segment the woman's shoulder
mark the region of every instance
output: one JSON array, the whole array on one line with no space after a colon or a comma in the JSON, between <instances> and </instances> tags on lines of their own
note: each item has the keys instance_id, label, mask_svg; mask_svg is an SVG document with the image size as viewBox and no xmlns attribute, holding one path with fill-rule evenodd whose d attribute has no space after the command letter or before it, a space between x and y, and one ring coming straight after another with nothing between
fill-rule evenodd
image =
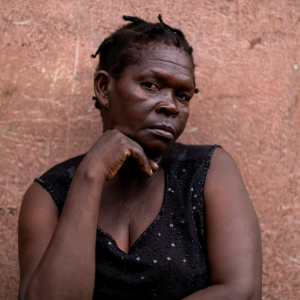
<instances>
[{"instance_id":1,"label":"woman's shoulder","mask_svg":"<svg viewBox=\"0 0 300 300\"><path fill-rule=\"evenodd\" d=\"M71 183L75 173L78 167L85 155L84 153L83 155L77 156L62 162L54 166L47 171L42 175L34 180L36 182L40 184L52 197L58 208L60 213L61 212L63 205Z\"/></svg>"},{"instance_id":2,"label":"woman's shoulder","mask_svg":"<svg viewBox=\"0 0 300 300\"><path fill-rule=\"evenodd\" d=\"M44 180L48 180L55 177L56 178L67 175L70 180L74 175L76 170L83 158L84 158L85 154L82 155L74 157L55 165L48 170L42 175L38 179Z\"/></svg>"},{"instance_id":3,"label":"woman's shoulder","mask_svg":"<svg viewBox=\"0 0 300 300\"><path fill-rule=\"evenodd\" d=\"M175 159L179 161L183 161L193 159L210 159L212 155L212 154L217 147L221 147L221 146L217 144L211 145L190 145L179 143L175 143L170 150L167 155L168 158Z\"/></svg>"}]
</instances>

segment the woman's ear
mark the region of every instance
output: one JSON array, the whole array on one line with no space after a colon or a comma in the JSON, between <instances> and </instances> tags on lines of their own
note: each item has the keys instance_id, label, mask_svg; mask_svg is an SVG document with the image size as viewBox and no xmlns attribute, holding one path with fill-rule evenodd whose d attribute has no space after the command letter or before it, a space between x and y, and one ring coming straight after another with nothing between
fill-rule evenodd
<instances>
[{"instance_id":1,"label":"woman's ear","mask_svg":"<svg viewBox=\"0 0 300 300\"><path fill-rule=\"evenodd\" d=\"M110 106L109 105L109 98L108 96L111 90L112 78L106 71L102 70L100 70L95 74L94 81L94 89L95 95L98 101L101 108Z\"/></svg>"}]
</instances>

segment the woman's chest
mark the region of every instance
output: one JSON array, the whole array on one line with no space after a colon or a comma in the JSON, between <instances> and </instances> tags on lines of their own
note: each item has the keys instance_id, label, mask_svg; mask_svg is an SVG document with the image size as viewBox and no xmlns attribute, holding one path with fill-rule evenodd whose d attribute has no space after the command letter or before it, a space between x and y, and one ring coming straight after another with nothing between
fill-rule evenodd
<instances>
[{"instance_id":1,"label":"woman's chest","mask_svg":"<svg viewBox=\"0 0 300 300\"><path fill-rule=\"evenodd\" d=\"M149 184L138 186L134 189L130 188L125 185L116 183L107 185L103 192L100 205L98 222L98 226L103 231L111 235L120 249L125 252L128 253L134 243L150 225L159 214L163 203L164 197L165 181L164 170L161 170L159 174L155 174L156 176Z\"/></svg>"},{"instance_id":2,"label":"woman's chest","mask_svg":"<svg viewBox=\"0 0 300 300\"><path fill-rule=\"evenodd\" d=\"M203 189L205 176L198 164L191 164L189 168L185 163L166 170L163 202L158 215L150 225L138 238L130 248L130 251L126 253L120 249L112 236L98 229L96 252L96 270L95 299L102 297L106 299L122 298L127 299L181 299L196 291L209 286L209 271L206 253L204 236L204 212Z\"/></svg>"},{"instance_id":3,"label":"woman's chest","mask_svg":"<svg viewBox=\"0 0 300 300\"><path fill-rule=\"evenodd\" d=\"M200 228L194 219L193 208L187 203L189 199L174 197L172 190L167 190L160 212L151 224L138 238L131 247L128 254L121 250L112 236L98 229L96 252L96 274L95 295L108 299L124 298L129 299L181 299L190 294L209 285L209 275L204 240L199 236Z\"/></svg>"}]
</instances>

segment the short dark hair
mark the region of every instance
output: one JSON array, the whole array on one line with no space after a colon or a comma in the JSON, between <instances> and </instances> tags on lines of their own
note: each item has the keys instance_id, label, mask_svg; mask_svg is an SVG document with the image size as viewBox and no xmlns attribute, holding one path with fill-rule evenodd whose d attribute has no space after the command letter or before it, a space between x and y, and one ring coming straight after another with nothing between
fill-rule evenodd
<instances>
[{"instance_id":1,"label":"short dark hair","mask_svg":"<svg viewBox=\"0 0 300 300\"><path fill-rule=\"evenodd\" d=\"M91 56L95 59L99 53L99 62L96 71L103 70L107 71L115 80L119 79L123 70L128 66L139 62L139 58L137 54L142 47L151 43L156 44L174 45L174 46L184 50L189 55L194 66L194 62L192 54L193 50L191 46L190 46L181 30L173 28L163 22L161 15L158 15L159 23L151 23L143 20L137 17L129 16L123 16L124 21L129 21L132 23L122 26L103 41L96 52L96 53ZM101 109L96 97L92 98L96 100L95 107ZM195 93L198 93L198 89L195 88Z\"/></svg>"}]
</instances>

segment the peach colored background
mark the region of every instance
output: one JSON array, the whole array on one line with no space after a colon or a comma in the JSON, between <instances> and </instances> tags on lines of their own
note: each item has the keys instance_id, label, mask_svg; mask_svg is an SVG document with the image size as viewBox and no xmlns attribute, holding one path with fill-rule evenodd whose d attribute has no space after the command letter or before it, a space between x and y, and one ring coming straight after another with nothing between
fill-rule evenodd
<instances>
[{"instance_id":1,"label":"peach colored background","mask_svg":"<svg viewBox=\"0 0 300 300\"><path fill-rule=\"evenodd\" d=\"M17 239L17 219L22 196L35 177L40 175L53 165L68 158L86 152L101 133L101 122L98 111L93 106L93 73L97 62L89 57L105 37L123 23L121 18L123 14L139 16L154 22L160 12L168 24L182 29L195 50L196 80L200 92L191 102L191 116L185 132L180 140L186 143L208 144L219 143L236 159L260 219L262 232L264 261L263 272L263 299L300 299L300 156L299 152L300 126L300 0L207 0L171 1L157 0L150 1L134 0L119 1L79 0L52 1L40 0L0 0L0 222L0 299L16 299L18 286Z\"/></svg>"}]
</instances>

